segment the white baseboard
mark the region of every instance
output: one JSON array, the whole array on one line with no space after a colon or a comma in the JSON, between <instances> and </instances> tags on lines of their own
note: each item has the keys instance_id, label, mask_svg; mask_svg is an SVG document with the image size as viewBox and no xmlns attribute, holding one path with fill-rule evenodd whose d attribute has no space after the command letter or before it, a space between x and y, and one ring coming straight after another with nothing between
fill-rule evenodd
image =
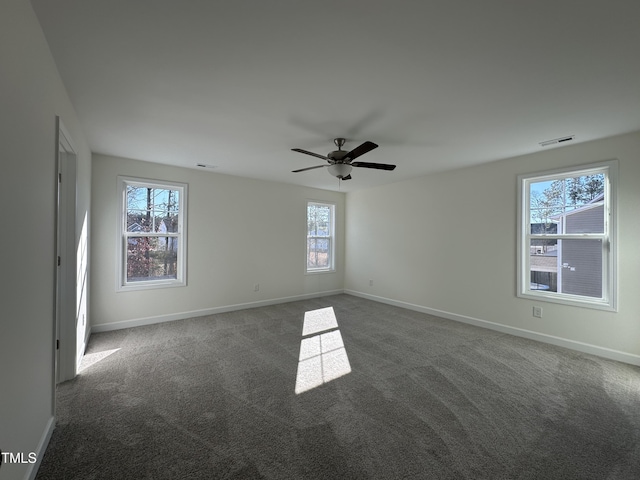
<instances>
[{"instance_id":1,"label":"white baseboard","mask_svg":"<svg viewBox=\"0 0 640 480\"><path fill-rule=\"evenodd\" d=\"M91 333L97 333L128 328L197 317L234 311L279 304L344 293L344 290L327 291L259 301L211 308L177 313L157 316L134 319L104 324L91 325Z\"/></svg>"},{"instance_id":2,"label":"white baseboard","mask_svg":"<svg viewBox=\"0 0 640 480\"><path fill-rule=\"evenodd\" d=\"M448 312L431 308L351 290L345 290L344 293L391 305L416 311L464 323L505 333L558 346L634 365L640 366L640 356L633 354L559 337L501 324L471 317Z\"/></svg>"},{"instance_id":3,"label":"white baseboard","mask_svg":"<svg viewBox=\"0 0 640 480\"><path fill-rule=\"evenodd\" d=\"M26 474L24 478L30 480L35 480L39 467L44 456L53 432L55 427L55 417L51 416L47 424L36 449L37 459L35 463L29 465Z\"/></svg>"}]
</instances>

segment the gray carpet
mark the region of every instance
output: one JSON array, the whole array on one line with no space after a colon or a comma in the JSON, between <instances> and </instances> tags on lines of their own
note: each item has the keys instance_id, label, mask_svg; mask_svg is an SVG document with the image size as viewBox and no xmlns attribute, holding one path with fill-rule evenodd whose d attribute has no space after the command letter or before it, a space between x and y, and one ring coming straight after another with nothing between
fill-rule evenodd
<instances>
[{"instance_id":1,"label":"gray carpet","mask_svg":"<svg viewBox=\"0 0 640 480\"><path fill-rule=\"evenodd\" d=\"M92 335L81 375L58 387L58 423L36 479L426 479L640 479L640 368L346 295L340 295ZM326 309L318 325L303 337L304 314L333 306L334 324L323 324L332 311Z\"/></svg>"}]
</instances>

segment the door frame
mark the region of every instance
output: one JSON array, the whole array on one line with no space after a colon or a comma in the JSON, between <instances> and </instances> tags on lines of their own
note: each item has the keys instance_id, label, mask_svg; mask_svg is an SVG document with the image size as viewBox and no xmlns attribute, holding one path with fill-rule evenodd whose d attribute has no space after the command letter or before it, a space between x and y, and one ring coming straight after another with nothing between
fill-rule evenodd
<instances>
[{"instance_id":1,"label":"door frame","mask_svg":"<svg viewBox=\"0 0 640 480\"><path fill-rule=\"evenodd\" d=\"M76 255L77 233L76 225L77 207L77 155L70 136L61 121L60 117L56 117L56 259L56 299L54 337L54 384L74 378L77 372L76 348L77 308L77 262Z\"/></svg>"}]
</instances>

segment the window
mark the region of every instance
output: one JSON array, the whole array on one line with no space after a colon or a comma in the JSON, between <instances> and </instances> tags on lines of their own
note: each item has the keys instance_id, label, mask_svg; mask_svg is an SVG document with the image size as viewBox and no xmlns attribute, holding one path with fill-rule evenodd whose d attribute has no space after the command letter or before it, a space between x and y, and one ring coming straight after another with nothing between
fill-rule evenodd
<instances>
[{"instance_id":1,"label":"window","mask_svg":"<svg viewBox=\"0 0 640 480\"><path fill-rule=\"evenodd\" d=\"M519 223L518 296L587 307L615 310L615 265L616 261L615 222L615 193L617 164L613 161L574 169L519 176Z\"/></svg>"},{"instance_id":2,"label":"window","mask_svg":"<svg viewBox=\"0 0 640 480\"><path fill-rule=\"evenodd\" d=\"M186 285L186 205L187 185L179 183L168 183L151 180L118 177L121 206L118 227L119 262L118 281L118 289L122 290L165 287Z\"/></svg>"},{"instance_id":3,"label":"window","mask_svg":"<svg viewBox=\"0 0 640 480\"><path fill-rule=\"evenodd\" d=\"M307 236L306 259L306 273L334 271L334 225L335 205L331 204L312 202L307 202Z\"/></svg>"}]
</instances>

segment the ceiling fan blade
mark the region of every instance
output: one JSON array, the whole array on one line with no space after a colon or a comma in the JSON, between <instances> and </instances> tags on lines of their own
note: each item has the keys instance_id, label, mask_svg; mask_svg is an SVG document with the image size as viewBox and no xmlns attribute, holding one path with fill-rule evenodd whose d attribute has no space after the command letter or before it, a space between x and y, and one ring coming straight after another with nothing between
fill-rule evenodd
<instances>
[{"instance_id":1,"label":"ceiling fan blade","mask_svg":"<svg viewBox=\"0 0 640 480\"><path fill-rule=\"evenodd\" d=\"M368 168L375 169L388 170L390 171L395 169L396 165L376 163L362 162L354 162L350 164L354 167Z\"/></svg>"},{"instance_id":2,"label":"ceiling fan blade","mask_svg":"<svg viewBox=\"0 0 640 480\"><path fill-rule=\"evenodd\" d=\"M291 150L293 151L309 155L319 158L327 160L330 160L329 157L304 150L302 149L295 148Z\"/></svg>"},{"instance_id":3,"label":"ceiling fan blade","mask_svg":"<svg viewBox=\"0 0 640 480\"><path fill-rule=\"evenodd\" d=\"M318 166L314 166L296 170L292 171L292 173L296 173L314 169L321 168L329 166L330 165L316 165Z\"/></svg>"},{"instance_id":4,"label":"ceiling fan blade","mask_svg":"<svg viewBox=\"0 0 640 480\"><path fill-rule=\"evenodd\" d=\"M347 153L343 159L344 160L353 160L358 157L378 147L378 145L369 141L364 142L364 143Z\"/></svg>"}]
</instances>

